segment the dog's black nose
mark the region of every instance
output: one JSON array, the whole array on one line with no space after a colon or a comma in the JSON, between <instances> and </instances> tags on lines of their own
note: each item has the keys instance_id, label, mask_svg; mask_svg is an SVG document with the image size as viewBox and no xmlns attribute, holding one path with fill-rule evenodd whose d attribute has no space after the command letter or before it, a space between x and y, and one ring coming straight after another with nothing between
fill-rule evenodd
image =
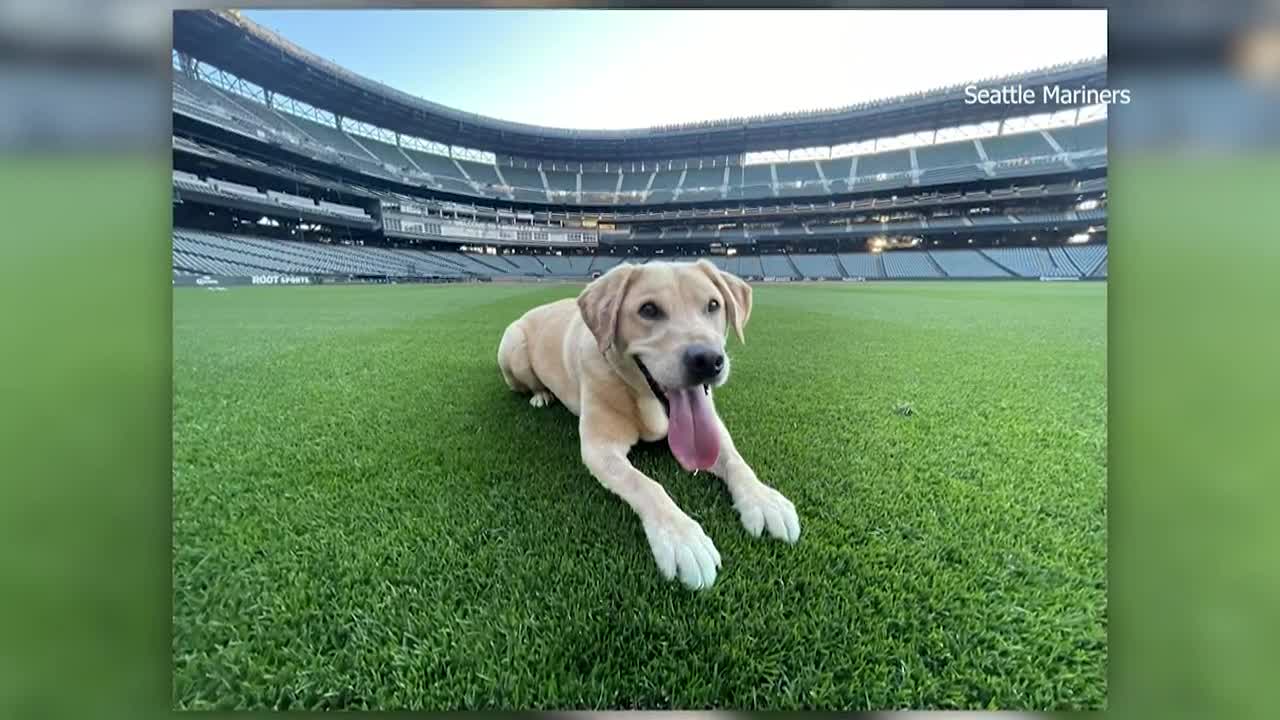
<instances>
[{"instance_id":1,"label":"dog's black nose","mask_svg":"<svg viewBox=\"0 0 1280 720\"><path fill-rule=\"evenodd\" d=\"M703 345L695 345L687 348L684 353L684 360L691 383L705 383L717 377L723 369L725 362L725 357L723 353L713 348Z\"/></svg>"}]
</instances>

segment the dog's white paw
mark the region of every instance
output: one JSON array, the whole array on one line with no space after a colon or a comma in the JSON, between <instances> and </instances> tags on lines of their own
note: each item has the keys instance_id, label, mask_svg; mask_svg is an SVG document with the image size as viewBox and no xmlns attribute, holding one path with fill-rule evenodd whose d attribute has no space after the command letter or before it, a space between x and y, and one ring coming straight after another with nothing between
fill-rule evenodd
<instances>
[{"instance_id":1,"label":"dog's white paw","mask_svg":"<svg viewBox=\"0 0 1280 720\"><path fill-rule=\"evenodd\" d=\"M766 529L770 535L790 543L796 542L800 536L800 524L794 505L784 496L776 490L764 484L759 485L743 495L735 504L735 508L739 511L742 524L751 535L758 537Z\"/></svg>"},{"instance_id":2,"label":"dog's white paw","mask_svg":"<svg viewBox=\"0 0 1280 720\"><path fill-rule=\"evenodd\" d=\"M669 580L678 576L682 583L690 589L704 589L712 586L721 563L721 557L714 544L698 523L681 512L644 523L645 532L659 570L663 577Z\"/></svg>"},{"instance_id":3,"label":"dog's white paw","mask_svg":"<svg viewBox=\"0 0 1280 720\"><path fill-rule=\"evenodd\" d=\"M545 390L533 393L529 401L530 405L536 408L541 408L551 405L555 400L555 396L550 392Z\"/></svg>"}]
</instances>

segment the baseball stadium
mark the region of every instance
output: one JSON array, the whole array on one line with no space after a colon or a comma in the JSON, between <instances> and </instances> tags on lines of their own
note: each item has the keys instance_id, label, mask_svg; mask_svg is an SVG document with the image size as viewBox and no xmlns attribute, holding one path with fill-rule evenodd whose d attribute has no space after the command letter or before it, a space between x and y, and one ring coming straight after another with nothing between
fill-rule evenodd
<instances>
[{"instance_id":1,"label":"baseball stadium","mask_svg":"<svg viewBox=\"0 0 1280 720\"><path fill-rule=\"evenodd\" d=\"M967 103L964 84L813 111L620 130L551 128L476 114L407 93L329 61L233 10L175 12L172 63L173 499L173 705L191 709L1101 709L1107 700L1106 473L1107 106ZM794 546L745 533L720 482L681 470L662 443L637 445L630 457L712 535L725 561L713 588L691 593L656 573L640 522L583 468L574 416L563 407L535 408L504 385L494 358L504 328L533 306L577 295L588 282L620 264L704 260L750 283L755 300L744 342L730 341L734 378L717 393L717 408L758 476L793 500L804 529ZM970 84L1105 90L1107 58L1085 59Z\"/></svg>"}]
</instances>

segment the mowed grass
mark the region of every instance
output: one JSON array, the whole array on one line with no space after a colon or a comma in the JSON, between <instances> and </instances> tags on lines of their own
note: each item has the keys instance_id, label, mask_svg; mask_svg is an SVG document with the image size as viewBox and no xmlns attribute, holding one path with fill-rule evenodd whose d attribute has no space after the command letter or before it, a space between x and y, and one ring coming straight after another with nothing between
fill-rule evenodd
<instances>
[{"instance_id":1,"label":"mowed grass","mask_svg":"<svg viewBox=\"0 0 1280 720\"><path fill-rule=\"evenodd\" d=\"M735 372L716 402L740 449L760 477L795 501L804 533L796 546L746 535L718 479L681 472L664 444L637 447L630 457L704 527L725 558L714 588L697 594L660 578L634 513L591 478L580 461L575 420L561 405L539 411L506 389L495 365L496 346L506 324L535 304L576 294L574 285L272 287L174 292L174 705L185 708L1054 708L1104 708L1107 691L1105 285L1006 282L759 286L745 345L730 341Z\"/></svg>"}]
</instances>

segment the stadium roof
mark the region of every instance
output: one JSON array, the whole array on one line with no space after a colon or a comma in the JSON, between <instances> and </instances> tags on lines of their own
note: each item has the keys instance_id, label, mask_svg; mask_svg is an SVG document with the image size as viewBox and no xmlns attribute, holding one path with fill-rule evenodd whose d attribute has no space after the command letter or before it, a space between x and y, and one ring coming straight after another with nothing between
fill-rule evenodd
<instances>
[{"instance_id":1,"label":"stadium roof","mask_svg":"<svg viewBox=\"0 0 1280 720\"><path fill-rule=\"evenodd\" d=\"M963 85L828 110L630 130L584 130L543 127L486 117L430 102L360 75L316 55L231 10L175 11L173 48L264 87L340 115L386 129L439 142L521 157L587 161L616 161L727 156L754 151L829 145L999 119L1015 114L1026 114L1063 108L1036 103L1020 104L1014 114L1009 105L967 104ZM1066 88L1106 88L1106 59L1101 58L1005 77L973 82L980 87L1061 85Z\"/></svg>"}]
</instances>

